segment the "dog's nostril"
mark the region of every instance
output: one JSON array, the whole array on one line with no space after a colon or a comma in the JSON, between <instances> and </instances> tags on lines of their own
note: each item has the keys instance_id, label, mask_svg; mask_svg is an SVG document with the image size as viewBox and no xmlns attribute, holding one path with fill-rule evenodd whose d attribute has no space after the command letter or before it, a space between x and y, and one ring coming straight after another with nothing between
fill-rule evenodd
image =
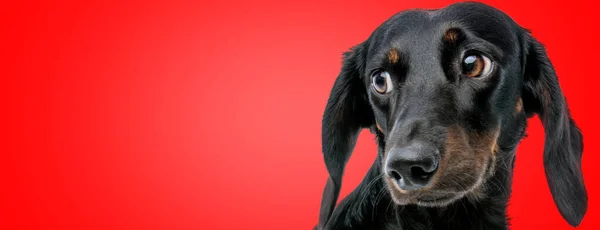
<instances>
[{"instance_id":1,"label":"dog's nostril","mask_svg":"<svg viewBox=\"0 0 600 230\"><path fill-rule=\"evenodd\" d=\"M395 180L399 180L403 178L401 176L398 172L394 171L391 171L390 173L393 179L394 178Z\"/></svg>"},{"instance_id":2,"label":"dog's nostril","mask_svg":"<svg viewBox=\"0 0 600 230\"><path fill-rule=\"evenodd\" d=\"M386 172L390 179L394 180L401 189L406 190L417 190L429 185L430 181L437 170L439 156L439 152L434 145L419 141L415 141L408 145L391 149L385 164Z\"/></svg>"},{"instance_id":3,"label":"dog's nostril","mask_svg":"<svg viewBox=\"0 0 600 230\"><path fill-rule=\"evenodd\" d=\"M432 174L433 173L427 172L421 167L417 167L413 166L410 170L411 170L411 175L413 175L413 177L425 180L429 178Z\"/></svg>"}]
</instances>

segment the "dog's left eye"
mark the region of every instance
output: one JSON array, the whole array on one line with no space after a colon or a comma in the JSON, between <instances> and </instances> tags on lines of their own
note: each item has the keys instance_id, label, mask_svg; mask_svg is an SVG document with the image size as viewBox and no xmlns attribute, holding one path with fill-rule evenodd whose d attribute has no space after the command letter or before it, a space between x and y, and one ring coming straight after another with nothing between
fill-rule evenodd
<instances>
[{"instance_id":1,"label":"dog's left eye","mask_svg":"<svg viewBox=\"0 0 600 230\"><path fill-rule=\"evenodd\" d=\"M464 76L475 78L480 77L484 77L490 74L492 70L492 64L491 60L487 57L483 55L476 54L472 54L464 57L462 61L462 72Z\"/></svg>"},{"instance_id":2,"label":"dog's left eye","mask_svg":"<svg viewBox=\"0 0 600 230\"><path fill-rule=\"evenodd\" d=\"M393 89L392 84L391 78L389 73L385 71L381 71L373 74L372 79L372 85L375 90L376 91L381 94L388 93Z\"/></svg>"}]
</instances>

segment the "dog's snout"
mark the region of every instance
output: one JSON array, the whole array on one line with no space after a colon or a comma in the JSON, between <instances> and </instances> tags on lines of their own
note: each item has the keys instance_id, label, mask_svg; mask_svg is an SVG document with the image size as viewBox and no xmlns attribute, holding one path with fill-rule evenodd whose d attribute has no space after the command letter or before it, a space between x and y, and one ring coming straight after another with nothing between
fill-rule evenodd
<instances>
[{"instance_id":1,"label":"dog's snout","mask_svg":"<svg viewBox=\"0 0 600 230\"><path fill-rule=\"evenodd\" d=\"M402 147L398 147L391 149L387 157L385 173L397 183L399 187L405 190L416 190L427 186L437 169L439 160L439 149L432 145L422 142L413 142L412 144Z\"/></svg>"}]
</instances>

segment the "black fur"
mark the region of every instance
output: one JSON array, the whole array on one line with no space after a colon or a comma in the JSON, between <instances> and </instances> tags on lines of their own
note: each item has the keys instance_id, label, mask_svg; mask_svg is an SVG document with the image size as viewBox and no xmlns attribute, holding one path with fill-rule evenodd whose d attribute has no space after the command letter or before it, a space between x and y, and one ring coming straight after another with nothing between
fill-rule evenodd
<instances>
[{"instance_id":1,"label":"black fur","mask_svg":"<svg viewBox=\"0 0 600 230\"><path fill-rule=\"evenodd\" d=\"M454 4L439 10L411 10L398 13L379 26L367 40L345 53L341 71L334 84L323 116L322 133L324 160L330 175L323 193L318 229L508 229L508 220L505 213L511 190L511 183L516 147L524 135L528 116L539 115L545 130L544 163L548 183L558 210L570 225L579 226L587 209L587 196L581 169L583 145L582 134L572 119L552 65L542 45L504 13L484 4L471 2ZM468 184L457 184L454 189L464 189L465 195L456 195L456 199L445 205L421 205L417 202L400 204L392 198L393 189L386 185L384 169L386 154L393 148L408 143L413 139L421 138L442 151L450 151L444 143L450 138L449 127L455 125L465 130L467 136L476 137L498 127L497 153L477 162L487 165L481 177L483 182L473 185L479 193L463 188ZM336 207L345 165L353 150L359 133L364 127L376 134L379 154L362 183ZM457 72L462 51L477 50L492 57L495 69L487 79L469 79ZM370 83L374 70L384 70L392 74L394 93L383 96L374 93ZM386 52L392 48L398 49L398 63L386 63ZM453 41L445 41L442 37L449 28L459 32ZM442 153L442 159L469 155ZM473 145L480 143L480 139L467 141ZM464 170L476 170L464 165ZM518 105L522 99L522 112ZM459 173L466 174L458 169L452 169ZM450 162L461 162L452 158Z\"/></svg>"}]
</instances>

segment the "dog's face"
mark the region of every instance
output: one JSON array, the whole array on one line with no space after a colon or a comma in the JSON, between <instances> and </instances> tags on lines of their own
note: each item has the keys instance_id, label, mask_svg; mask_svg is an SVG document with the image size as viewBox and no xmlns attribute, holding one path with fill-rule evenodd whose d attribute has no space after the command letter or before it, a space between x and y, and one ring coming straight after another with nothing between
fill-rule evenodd
<instances>
[{"instance_id":1,"label":"dog's face","mask_svg":"<svg viewBox=\"0 0 600 230\"><path fill-rule=\"evenodd\" d=\"M380 152L377 164L389 194L398 205L443 206L463 197L481 198L485 192L482 185L501 167L511 167L502 162L512 158L515 148L524 134L527 118L537 114L542 120L546 134L544 155L547 179L557 206L569 223L577 226L587 208L587 198L581 172L582 135L572 120L553 68L542 46L524 29L502 12L486 5L475 3L458 3L436 11L415 10L402 12L393 16L376 29L368 39L345 54L343 66L332 90L323 119L323 149L328 170L331 176L323 196L321 222L327 219L337 199L344 166L350 155L361 128L370 128L377 135Z\"/></svg>"},{"instance_id":2,"label":"dog's face","mask_svg":"<svg viewBox=\"0 0 600 230\"><path fill-rule=\"evenodd\" d=\"M526 117L520 93L522 85L521 46L514 31L519 28L492 10L475 10L465 7L451 7L437 11L412 11L400 13L387 21L372 34L369 47L364 47L365 66L360 76L368 99L368 105L373 113L375 126L383 143L383 155L380 159L385 182L394 201L399 204L417 204L423 206L439 206L447 204L466 195L481 196L481 185L494 171L500 145L513 147L523 134ZM517 137L508 142L499 142L501 134Z\"/></svg>"}]
</instances>

